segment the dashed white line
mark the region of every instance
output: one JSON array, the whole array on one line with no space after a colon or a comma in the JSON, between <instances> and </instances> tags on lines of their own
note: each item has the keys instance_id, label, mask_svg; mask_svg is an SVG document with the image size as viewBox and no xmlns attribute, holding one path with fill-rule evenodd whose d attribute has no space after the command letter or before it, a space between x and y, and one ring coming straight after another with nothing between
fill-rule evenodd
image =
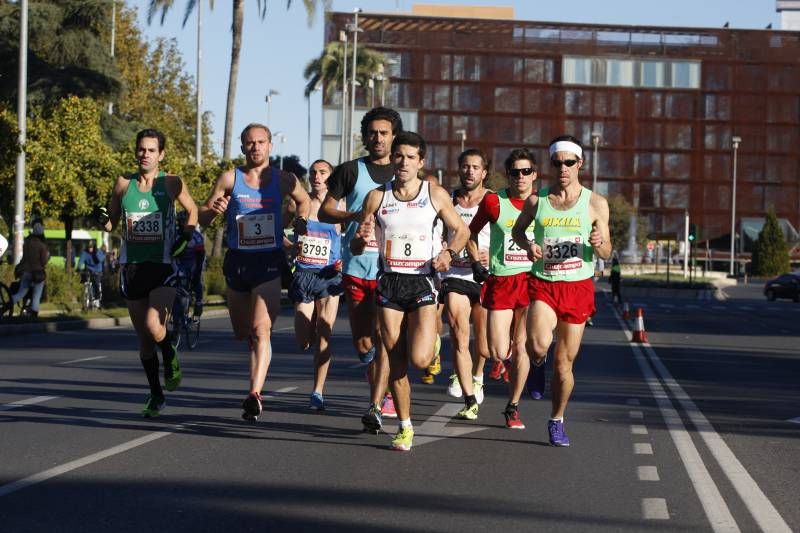
<instances>
[{"instance_id":1,"label":"dashed white line","mask_svg":"<svg viewBox=\"0 0 800 533\"><path fill-rule=\"evenodd\" d=\"M93 356L95 357L90 357L78 359L67 361L57 363L55 364L62 365L77 363L82 362L102 359L108 357L106 356Z\"/></svg>"},{"instance_id":2,"label":"dashed white line","mask_svg":"<svg viewBox=\"0 0 800 533\"><path fill-rule=\"evenodd\" d=\"M797 418L788 419L785 421L791 423L800 424L800 417L795 417Z\"/></svg>"},{"instance_id":3,"label":"dashed white line","mask_svg":"<svg viewBox=\"0 0 800 533\"><path fill-rule=\"evenodd\" d=\"M669 513L667 507L666 500L663 498L642 498L642 515L644 519L661 520L669 520Z\"/></svg>"},{"instance_id":4,"label":"dashed white line","mask_svg":"<svg viewBox=\"0 0 800 533\"><path fill-rule=\"evenodd\" d=\"M660 481L660 477L657 470L657 466L637 466L637 476L640 481Z\"/></svg>"},{"instance_id":5,"label":"dashed white line","mask_svg":"<svg viewBox=\"0 0 800 533\"><path fill-rule=\"evenodd\" d=\"M652 455L653 453L652 445L649 443L634 443L633 453L637 455Z\"/></svg>"},{"instance_id":6,"label":"dashed white line","mask_svg":"<svg viewBox=\"0 0 800 533\"><path fill-rule=\"evenodd\" d=\"M297 385L292 387L286 387L279 389L275 390L272 394L263 395L262 398L267 399L274 398L275 393L276 394L281 394L291 392L297 389Z\"/></svg>"},{"instance_id":7,"label":"dashed white line","mask_svg":"<svg viewBox=\"0 0 800 533\"><path fill-rule=\"evenodd\" d=\"M639 410L631 410L633 411L629 411L629 418L638 420L642 420L644 417L643 412Z\"/></svg>"},{"instance_id":8,"label":"dashed white line","mask_svg":"<svg viewBox=\"0 0 800 533\"><path fill-rule=\"evenodd\" d=\"M631 398L626 400L627 405L636 406L640 405L640 400L636 398Z\"/></svg>"},{"instance_id":9,"label":"dashed white line","mask_svg":"<svg viewBox=\"0 0 800 533\"><path fill-rule=\"evenodd\" d=\"M642 425L631 425L630 428L631 430L631 434L638 435L646 435L648 434L648 430L646 426Z\"/></svg>"},{"instance_id":10,"label":"dashed white line","mask_svg":"<svg viewBox=\"0 0 800 533\"><path fill-rule=\"evenodd\" d=\"M38 396L31 398L20 400L4 405L0 405L0 411L7 411L19 408L24 406L37 404L58 398L57 396Z\"/></svg>"}]
</instances>

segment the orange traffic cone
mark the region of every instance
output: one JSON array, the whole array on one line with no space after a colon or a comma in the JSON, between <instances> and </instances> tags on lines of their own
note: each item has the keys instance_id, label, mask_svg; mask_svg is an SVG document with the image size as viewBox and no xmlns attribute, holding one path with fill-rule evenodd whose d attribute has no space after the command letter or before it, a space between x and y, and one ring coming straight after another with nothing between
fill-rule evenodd
<instances>
[{"instance_id":1,"label":"orange traffic cone","mask_svg":"<svg viewBox=\"0 0 800 533\"><path fill-rule=\"evenodd\" d=\"M626 301L623 305L623 312L622 316L623 320L630 320L630 317L631 319L629 305Z\"/></svg>"},{"instance_id":2,"label":"orange traffic cone","mask_svg":"<svg viewBox=\"0 0 800 533\"><path fill-rule=\"evenodd\" d=\"M645 330L643 317L644 313L642 308L637 308L636 318L633 325L633 331L632 342L643 343L648 343L647 335Z\"/></svg>"}]
</instances>

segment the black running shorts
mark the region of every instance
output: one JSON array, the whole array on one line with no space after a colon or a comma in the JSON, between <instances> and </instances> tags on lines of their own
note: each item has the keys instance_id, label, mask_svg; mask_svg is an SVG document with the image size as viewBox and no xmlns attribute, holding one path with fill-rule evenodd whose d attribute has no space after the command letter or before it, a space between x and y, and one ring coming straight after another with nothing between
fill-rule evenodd
<instances>
[{"instance_id":1,"label":"black running shorts","mask_svg":"<svg viewBox=\"0 0 800 533\"><path fill-rule=\"evenodd\" d=\"M481 285L472 281L456 278L444 278L441 282L441 291L439 295L439 303L445 303L447 294L450 293L455 293L463 295L469 298L471 306L480 302Z\"/></svg>"},{"instance_id":2,"label":"black running shorts","mask_svg":"<svg viewBox=\"0 0 800 533\"><path fill-rule=\"evenodd\" d=\"M229 249L225 255L223 263L223 272L228 288L238 292L249 292L257 286L281 277L282 273L289 268L283 250L278 250L262 252L246 252Z\"/></svg>"},{"instance_id":3,"label":"black running shorts","mask_svg":"<svg viewBox=\"0 0 800 533\"><path fill-rule=\"evenodd\" d=\"M170 264L147 262L141 263L129 263L121 265L120 272L120 290L124 298L128 300L139 300L148 297L151 291L161 287L175 287L177 278L174 266Z\"/></svg>"},{"instance_id":4,"label":"black running shorts","mask_svg":"<svg viewBox=\"0 0 800 533\"><path fill-rule=\"evenodd\" d=\"M377 285L377 305L405 312L413 311L423 306L437 304L437 293L431 276L415 274L384 273L379 275Z\"/></svg>"}]
</instances>

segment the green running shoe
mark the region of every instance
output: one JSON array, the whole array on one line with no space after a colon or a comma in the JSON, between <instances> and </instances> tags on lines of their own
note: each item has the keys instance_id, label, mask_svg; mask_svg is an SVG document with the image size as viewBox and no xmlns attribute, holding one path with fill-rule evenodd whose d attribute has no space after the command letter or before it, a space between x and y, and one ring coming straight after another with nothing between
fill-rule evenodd
<instances>
[{"instance_id":1,"label":"green running shoe","mask_svg":"<svg viewBox=\"0 0 800 533\"><path fill-rule=\"evenodd\" d=\"M177 351L173 348L173 353L172 357L164 357L164 381L166 390L171 392L177 389L181 383L182 375L177 355Z\"/></svg>"},{"instance_id":2,"label":"green running shoe","mask_svg":"<svg viewBox=\"0 0 800 533\"><path fill-rule=\"evenodd\" d=\"M150 394L147 398L145 405L142 411L142 415L146 418L154 418L159 416L161 410L165 408L166 403L164 397L155 397Z\"/></svg>"},{"instance_id":3,"label":"green running shoe","mask_svg":"<svg viewBox=\"0 0 800 533\"><path fill-rule=\"evenodd\" d=\"M471 420L475 420L478 418L479 404L476 403L470 406L466 406L459 411L456 415L457 418L462 419Z\"/></svg>"},{"instance_id":4,"label":"green running shoe","mask_svg":"<svg viewBox=\"0 0 800 533\"><path fill-rule=\"evenodd\" d=\"M412 426L407 428L400 427L392 440L391 447L393 450L404 451L409 451L411 450L414 433Z\"/></svg>"}]
</instances>

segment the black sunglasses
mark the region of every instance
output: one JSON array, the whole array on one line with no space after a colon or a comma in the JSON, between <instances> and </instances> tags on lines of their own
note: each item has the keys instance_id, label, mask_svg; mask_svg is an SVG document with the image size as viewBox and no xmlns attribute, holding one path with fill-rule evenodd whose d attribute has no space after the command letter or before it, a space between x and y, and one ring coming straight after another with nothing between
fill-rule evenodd
<instances>
[{"instance_id":1,"label":"black sunglasses","mask_svg":"<svg viewBox=\"0 0 800 533\"><path fill-rule=\"evenodd\" d=\"M527 176L531 175L534 171L534 169L530 167L524 168L515 168L509 169L509 175L513 177L518 177L521 175Z\"/></svg>"},{"instance_id":2,"label":"black sunglasses","mask_svg":"<svg viewBox=\"0 0 800 533\"><path fill-rule=\"evenodd\" d=\"M572 167L573 166L578 162L576 159L562 160L552 159L551 161L551 165L555 168L559 168L563 165L562 164L568 167Z\"/></svg>"}]
</instances>

